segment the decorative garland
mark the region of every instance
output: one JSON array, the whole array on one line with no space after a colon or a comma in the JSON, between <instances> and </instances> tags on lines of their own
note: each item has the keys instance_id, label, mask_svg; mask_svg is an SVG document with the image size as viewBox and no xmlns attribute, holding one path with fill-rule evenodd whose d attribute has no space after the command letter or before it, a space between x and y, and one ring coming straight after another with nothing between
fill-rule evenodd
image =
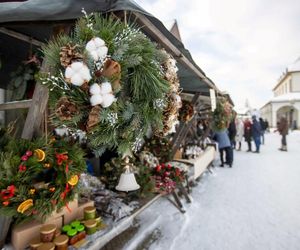
<instances>
[{"instance_id":1,"label":"decorative garland","mask_svg":"<svg viewBox=\"0 0 300 250\"><path fill-rule=\"evenodd\" d=\"M5 151L0 153L0 175L1 179L0 188L0 213L17 218L17 222L33 218L44 219L55 210L67 206L68 202L72 200L77 190L77 184L80 173L84 172L86 168L84 157L84 153L79 147L64 140L58 140L52 139L47 145L42 139L31 142L20 139L13 139L5 146Z\"/></svg>"},{"instance_id":2,"label":"decorative garland","mask_svg":"<svg viewBox=\"0 0 300 250\"><path fill-rule=\"evenodd\" d=\"M132 26L126 25L120 21L109 18L104 18L97 14L87 15L84 11L85 17L78 20L72 36L62 35L43 48L45 58L53 70L53 75L46 71L46 76L41 80L50 88L50 105L53 110L52 121L55 126L65 125L74 130L80 129L87 131L88 143L90 148L100 155L107 149L116 149L121 154L139 150L144 137L150 130L165 134L176 117L176 110L180 105L180 101L177 95L178 89L178 82L175 69L175 61L170 62L170 56L165 52L160 50L140 31Z\"/></svg>"}]
</instances>

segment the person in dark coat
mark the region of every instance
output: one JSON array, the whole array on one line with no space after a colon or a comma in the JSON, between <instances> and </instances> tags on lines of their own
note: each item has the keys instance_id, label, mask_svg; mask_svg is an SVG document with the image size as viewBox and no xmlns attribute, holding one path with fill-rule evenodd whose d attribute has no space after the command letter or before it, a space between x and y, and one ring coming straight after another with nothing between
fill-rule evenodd
<instances>
[{"instance_id":1,"label":"person in dark coat","mask_svg":"<svg viewBox=\"0 0 300 250\"><path fill-rule=\"evenodd\" d=\"M224 167L224 163L229 165L229 167L232 167L233 162L232 153L231 154L232 149L228 134L227 130L225 129L222 130L213 132L215 133L213 137L216 142L218 142L219 151L220 153L221 167ZM224 162L224 151L225 153L226 158L226 162Z\"/></svg>"},{"instance_id":2,"label":"person in dark coat","mask_svg":"<svg viewBox=\"0 0 300 250\"><path fill-rule=\"evenodd\" d=\"M235 119L234 116L229 124L228 129L228 134L231 144L232 148L234 149L236 145L235 136L236 138L237 131L235 121Z\"/></svg>"},{"instance_id":3,"label":"person in dark coat","mask_svg":"<svg viewBox=\"0 0 300 250\"><path fill-rule=\"evenodd\" d=\"M277 124L277 129L281 136L282 136L281 143L281 148L278 149L282 151L287 151L287 144L286 137L288 133L288 129L289 129L288 123L286 118L282 116L280 119L280 120Z\"/></svg>"},{"instance_id":4,"label":"person in dark coat","mask_svg":"<svg viewBox=\"0 0 300 250\"><path fill-rule=\"evenodd\" d=\"M252 125L250 120L248 119L250 118L246 118L244 122L244 136L246 143L247 141L248 148L247 152L251 152L252 150L251 144L252 132Z\"/></svg>"},{"instance_id":5,"label":"person in dark coat","mask_svg":"<svg viewBox=\"0 0 300 250\"><path fill-rule=\"evenodd\" d=\"M269 132L269 123L267 119L266 118L264 122L265 124L265 131Z\"/></svg>"},{"instance_id":6,"label":"person in dark coat","mask_svg":"<svg viewBox=\"0 0 300 250\"><path fill-rule=\"evenodd\" d=\"M252 136L255 143L256 149L257 150L252 152L256 153L259 153L261 142L261 134L262 132L260 124L257 120L255 115L253 115L252 118Z\"/></svg>"},{"instance_id":7,"label":"person in dark coat","mask_svg":"<svg viewBox=\"0 0 300 250\"><path fill-rule=\"evenodd\" d=\"M261 141L263 146L265 141L264 134L266 129L265 125L266 127L266 125L263 119L260 117L259 119L259 123L261 127Z\"/></svg>"}]
</instances>

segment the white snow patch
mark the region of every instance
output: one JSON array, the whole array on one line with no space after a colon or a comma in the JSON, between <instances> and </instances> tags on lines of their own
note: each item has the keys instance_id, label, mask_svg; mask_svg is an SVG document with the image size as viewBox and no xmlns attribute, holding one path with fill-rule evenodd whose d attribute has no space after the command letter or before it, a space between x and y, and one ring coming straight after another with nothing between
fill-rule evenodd
<instances>
[{"instance_id":1,"label":"white snow patch","mask_svg":"<svg viewBox=\"0 0 300 250\"><path fill-rule=\"evenodd\" d=\"M286 249L291 250L298 250L300 245L300 183L299 179L300 173L300 156L299 152L300 144L300 131L293 131L288 136L288 152L282 152L278 150L281 138L277 133L270 133L265 135L266 144L261 146L261 154L246 153L246 143L242 145L242 151L234 152L235 158L233 168L214 168L214 175L206 174L192 191L193 203L187 205L182 198L187 213L182 214L166 199L160 199L138 216L141 226L137 234L123 249L132 249L138 245L136 240L141 242L146 228L150 225L148 233L154 228L158 228L162 235L148 248L155 250L165 249L182 250L263 250L267 249L278 250Z\"/></svg>"}]
</instances>

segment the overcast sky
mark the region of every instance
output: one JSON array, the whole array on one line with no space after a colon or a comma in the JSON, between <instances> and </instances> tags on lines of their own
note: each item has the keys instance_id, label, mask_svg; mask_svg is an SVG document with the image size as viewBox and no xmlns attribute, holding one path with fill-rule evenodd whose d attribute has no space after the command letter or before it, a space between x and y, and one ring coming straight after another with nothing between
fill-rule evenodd
<instances>
[{"instance_id":1,"label":"overcast sky","mask_svg":"<svg viewBox=\"0 0 300 250\"><path fill-rule=\"evenodd\" d=\"M135 0L143 8L164 22L169 22L173 19L177 19L182 39L185 46L191 53L196 62L221 90L229 92L237 107L243 107L247 98L253 108L259 108L267 102L272 96L272 90L284 70L300 56L300 0Z\"/></svg>"}]
</instances>

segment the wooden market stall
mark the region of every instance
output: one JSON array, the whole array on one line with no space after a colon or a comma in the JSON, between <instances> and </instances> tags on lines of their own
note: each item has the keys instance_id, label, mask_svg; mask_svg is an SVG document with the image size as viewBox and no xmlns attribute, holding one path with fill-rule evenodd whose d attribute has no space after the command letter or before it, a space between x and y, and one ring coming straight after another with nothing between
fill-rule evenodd
<instances>
[{"instance_id":1,"label":"wooden market stall","mask_svg":"<svg viewBox=\"0 0 300 250\"><path fill-rule=\"evenodd\" d=\"M10 82L9 72L16 71L17 67L29 56L30 60L34 59L33 50L37 51L53 37L63 33L67 34L71 31L77 18L82 16L82 7L87 13L98 12L102 14L108 14L127 23L135 22L147 36L157 43L175 58L177 62L179 82L185 96L191 95L191 105L194 106L196 115L190 120L180 124L172 140L172 157L183 143L189 131L193 130L196 120L206 115L209 109L209 103L203 102L203 97L208 98L210 89L214 89L220 95L219 89L215 85L196 64L193 60L189 52L180 41L167 30L161 22L132 1L106 1L94 0L90 1L74 0L62 1L56 0L39 5L36 1L30 0L23 3L0 3L0 56L2 64L0 71L0 87L6 89ZM33 86L26 86L22 96L0 104L0 111L7 111L6 122L12 121L19 116L18 125L22 131L19 135L26 140L48 133L48 111L47 107L49 95L48 89L38 82ZM198 178L212 161L214 154L213 148L209 148L202 153L201 160L193 159L188 162L195 167L193 178ZM119 226L121 229L111 231L105 238L108 239L127 228L132 220L141 210L139 210ZM41 63L41 72L50 70L47 60ZM16 91L22 86L22 82L14 82L14 86L10 92ZM179 208L180 204L178 196L173 194ZM107 242L100 240L94 248ZM29 88L34 89L31 95L27 95ZM181 192L185 192L184 188L180 186Z\"/></svg>"}]
</instances>

